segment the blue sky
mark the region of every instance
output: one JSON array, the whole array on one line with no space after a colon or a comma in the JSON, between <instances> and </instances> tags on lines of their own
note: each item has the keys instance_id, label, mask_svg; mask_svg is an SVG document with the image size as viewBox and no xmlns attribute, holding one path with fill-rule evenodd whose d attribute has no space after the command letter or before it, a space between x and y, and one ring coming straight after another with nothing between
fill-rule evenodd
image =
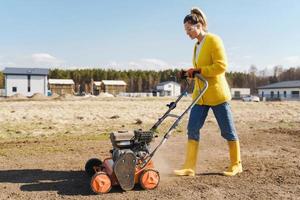
<instances>
[{"instance_id":1,"label":"blue sky","mask_svg":"<svg viewBox=\"0 0 300 200\"><path fill-rule=\"evenodd\" d=\"M90 67L99 68L130 69L151 69L186 68L191 66L192 52L194 42L187 37L184 31L182 22L185 15L189 13L191 7L198 6L207 14L209 31L221 36L225 45L229 61L229 71L247 71L252 63L260 70L278 65L282 65L286 68L300 65L300 1L294 0L229 0L225 1L217 0L202 1L172 0L161 0L143 1L133 0L121 1L87 0L83 1L71 0L0 0L0 69L7 67L49 67L72 68L86 68Z\"/></svg>"}]
</instances>

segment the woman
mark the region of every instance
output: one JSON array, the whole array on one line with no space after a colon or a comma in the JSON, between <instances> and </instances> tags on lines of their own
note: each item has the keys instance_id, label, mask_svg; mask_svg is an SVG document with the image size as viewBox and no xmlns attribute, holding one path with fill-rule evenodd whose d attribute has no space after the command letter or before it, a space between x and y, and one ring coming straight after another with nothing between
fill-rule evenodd
<instances>
[{"instance_id":1,"label":"woman","mask_svg":"<svg viewBox=\"0 0 300 200\"><path fill-rule=\"evenodd\" d=\"M182 176L195 176L195 172L200 136L200 130L204 123L210 108L212 109L221 131L221 136L228 141L229 147L231 165L229 167L223 174L227 176L233 176L242 172L242 167L240 155L240 147L238 137L234 125L230 108L228 102L231 98L230 91L225 77L225 73L227 66L227 60L222 41L219 37L208 32L207 27L207 22L205 14L198 8L193 8L190 14L184 18L184 27L187 34L191 39L197 39L194 49L193 63L194 68L187 70L187 75L192 79L195 72L201 73L208 82L208 89L196 105L191 110L188 126L188 137L186 159L182 168L178 170L174 170L174 174ZM195 79L195 85L193 93L193 99L198 95L199 88L203 88L203 83L196 78Z\"/></svg>"}]
</instances>

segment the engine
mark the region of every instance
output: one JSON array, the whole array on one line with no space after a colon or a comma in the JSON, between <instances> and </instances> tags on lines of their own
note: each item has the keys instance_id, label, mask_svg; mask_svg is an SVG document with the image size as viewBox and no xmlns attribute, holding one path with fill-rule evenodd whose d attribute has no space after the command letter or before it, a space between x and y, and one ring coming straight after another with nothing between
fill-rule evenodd
<instances>
[{"instance_id":1,"label":"engine","mask_svg":"<svg viewBox=\"0 0 300 200\"><path fill-rule=\"evenodd\" d=\"M152 140L153 140L154 132L150 131L142 131L140 128L139 130L129 131L124 131L112 132L110 135L111 142L113 146L113 148L111 151L113 160L116 161L121 155L125 153L132 152L136 156L137 160L143 159L146 155L148 155L150 151L150 147L149 145Z\"/></svg>"}]
</instances>

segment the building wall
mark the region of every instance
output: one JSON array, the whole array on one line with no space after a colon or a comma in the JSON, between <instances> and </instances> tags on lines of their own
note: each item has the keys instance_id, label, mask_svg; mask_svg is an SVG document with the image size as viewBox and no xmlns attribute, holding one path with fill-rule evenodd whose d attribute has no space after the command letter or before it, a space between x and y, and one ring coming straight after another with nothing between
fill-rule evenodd
<instances>
[{"instance_id":1,"label":"building wall","mask_svg":"<svg viewBox=\"0 0 300 200\"><path fill-rule=\"evenodd\" d=\"M34 76L36 75L32 76L31 74L31 92L28 93L28 96L30 96L36 93L40 93L46 95L47 95L47 76Z\"/></svg>"},{"instance_id":2,"label":"building wall","mask_svg":"<svg viewBox=\"0 0 300 200\"><path fill-rule=\"evenodd\" d=\"M171 83L169 83L164 85L158 86L156 88L157 90L162 91L161 94L161 95L166 96L179 96L181 94L181 90L180 85L175 84Z\"/></svg>"},{"instance_id":3,"label":"building wall","mask_svg":"<svg viewBox=\"0 0 300 200\"><path fill-rule=\"evenodd\" d=\"M101 91L101 86L94 85L93 90L93 94L95 95L99 95Z\"/></svg>"},{"instance_id":4,"label":"building wall","mask_svg":"<svg viewBox=\"0 0 300 200\"><path fill-rule=\"evenodd\" d=\"M250 95L250 88L231 88L230 91L231 89L231 94L233 98L240 98L245 96Z\"/></svg>"},{"instance_id":5,"label":"building wall","mask_svg":"<svg viewBox=\"0 0 300 200\"><path fill-rule=\"evenodd\" d=\"M40 93L46 95L47 95L47 76L43 76L31 75L30 82L30 92L28 92L28 82L27 75L6 75L6 82L5 86L6 90L6 96L11 96L18 93L23 95L26 96L31 96L36 93ZM17 92L13 92L13 87L17 88Z\"/></svg>"},{"instance_id":6,"label":"building wall","mask_svg":"<svg viewBox=\"0 0 300 200\"><path fill-rule=\"evenodd\" d=\"M285 100L283 99L290 100L294 100L292 99L299 100L300 100L300 88L282 88L280 89L258 89L259 95L261 97L265 97L267 99L280 99ZM292 94L292 92L297 93L298 91L298 95L296 94ZM273 96L272 94L273 91ZM285 94L286 92L286 96Z\"/></svg>"},{"instance_id":7,"label":"building wall","mask_svg":"<svg viewBox=\"0 0 300 200\"><path fill-rule=\"evenodd\" d=\"M114 95L117 95L122 92L126 92L126 86L122 85L103 85L103 91Z\"/></svg>"},{"instance_id":8,"label":"building wall","mask_svg":"<svg viewBox=\"0 0 300 200\"><path fill-rule=\"evenodd\" d=\"M11 96L15 94L19 93L23 95L29 96L27 90L27 75L6 75L6 85L5 83L6 89L6 96ZM17 91L15 92L13 92L13 87L16 87L17 89Z\"/></svg>"},{"instance_id":9,"label":"building wall","mask_svg":"<svg viewBox=\"0 0 300 200\"><path fill-rule=\"evenodd\" d=\"M52 94L54 94L54 93L59 95L68 94L72 94L73 96L74 92L74 85L72 84L69 85L65 84L50 84L50 89Z\"/></svg>"}]
</instances>

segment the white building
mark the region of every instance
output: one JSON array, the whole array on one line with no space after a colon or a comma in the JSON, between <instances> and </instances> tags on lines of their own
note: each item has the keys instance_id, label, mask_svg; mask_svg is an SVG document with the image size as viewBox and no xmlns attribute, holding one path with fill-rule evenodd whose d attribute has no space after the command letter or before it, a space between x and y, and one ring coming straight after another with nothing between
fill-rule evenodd
<instances>
[{"instance_id":1,"label":"white building","mask_svg":"<svg viewBox=\"0 0 300 200\"><path fill-rule=\"evenodd\" d=\"M180 84L176 83L178 82L170 81L166 81L168 82L163 82L159 83L156 87L156 91L159 92L159 96L179 96L181 93L181 88Z\"/></svg>"},{"instance_id":2,"label":"white building","mask_svg":"<svg viewBox=\"0 0 300 200\"><path fill-rule=\"evenodd\" d=\"M245 96L250 95L250 88L233 88L229 89L231 90L231 95L233 99L239 99Z\"/></svg>"},{"instance_id":3,"label":"white building","mask_svg":"<svg viewBox=\"0 0 300 200\"><path fill-rule=\"evenodd\" d=\"M47 93L48 83L47 78L49 71L48 69L36 68L5 68L3 72L5 76L5 96L11 96L15 94L21 94L25 96L31 96L36 93L40 93L46 95L47 95Z\"/></svg>"},{"instance_id":4,"label":"white building","mask_svg":"<svg viewBox=\"0 0 300 200\"><path fill-rule=\"evenodd\" d=\"M300 80L297 80L293 81L288 81L280 82L264 86L258 87L258 92L260 97L265 98L268 100L276 100L274 99L283 100L300 100Z\"/></svg>"}]
</instances>

